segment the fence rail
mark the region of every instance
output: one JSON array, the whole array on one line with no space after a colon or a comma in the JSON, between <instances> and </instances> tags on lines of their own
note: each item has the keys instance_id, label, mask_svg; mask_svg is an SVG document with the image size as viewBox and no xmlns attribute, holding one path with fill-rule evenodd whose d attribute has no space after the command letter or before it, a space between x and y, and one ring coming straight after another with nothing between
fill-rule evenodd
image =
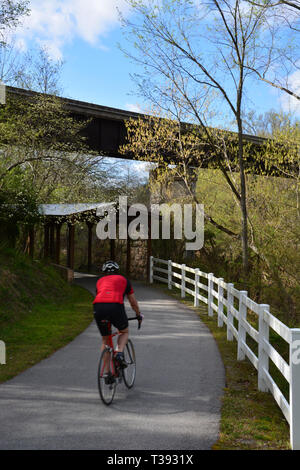
<instances>
[{"instance_id":1,"label":"fence rail","mask_svg":"<svg viewBox=\"0 0 300 470\"><path fill-rule=\"evenodd\" d=\"M237 353L237 360L243 360L247 357L252 364L258 371L258 390L271 393L282 411L290 426L290 438L292 450L300 450L300 329L291 329L271 314L269 310L269 305L263 304L258 304L248 297L247 292L236 289L233 284L224 282L222 278L215 277L213 273L206 273L197 268L193 268L167 260L150 257L150 282L157 281L168 284L169 289L175 287L181 290L181 297L184 298L187 293L194 297L194 306L198 306L200 301L208 305L208 316L217 315L218 326L221 327L225 324L227 328L227 338L230 342L235 338L238 344ZM270 327L274 331L289 344L289 364L270 343L269 338ZM269 360L271 360L289 384L289 402L285 397L271 375L269 368ZM247 341L247 335L257 343L257 354L253 351ZM249 314L258 319L258 330L248 322Z\"/></svg>"}]
</instances>

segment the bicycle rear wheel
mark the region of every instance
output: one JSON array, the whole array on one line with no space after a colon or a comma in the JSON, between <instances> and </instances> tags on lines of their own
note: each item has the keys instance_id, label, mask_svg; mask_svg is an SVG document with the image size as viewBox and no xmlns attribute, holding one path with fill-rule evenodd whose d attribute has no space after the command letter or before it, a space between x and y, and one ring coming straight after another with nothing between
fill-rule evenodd
<instances>
[{"instance_id":1,"label":"bicycle rear wheel","mask_svg":"<svg viewBox=\"0 0 300 470\"><path fill-rule=\"evenodd\" d=\"M124 350L124 358L127 364L127 367L122 370L124 382L127 387L128 388L132 388L134 384L135 380L136 372L136 359L134 347L132 341L129 339Z\"/></svg>"},{"instance_id":2,"label":"bicycle rear wheel","mask_svg":"<svg viewBox=\"0 0 300 470\"><path fill-rule=\"evenodd\" d=\"M105 405L110 405L112 402L115 394L117 382L116 381L113 354L113 352L109 350L103 350L100 358L98 370L98 383L99 393L102 400Z\"/></svg>"}]
</instances>

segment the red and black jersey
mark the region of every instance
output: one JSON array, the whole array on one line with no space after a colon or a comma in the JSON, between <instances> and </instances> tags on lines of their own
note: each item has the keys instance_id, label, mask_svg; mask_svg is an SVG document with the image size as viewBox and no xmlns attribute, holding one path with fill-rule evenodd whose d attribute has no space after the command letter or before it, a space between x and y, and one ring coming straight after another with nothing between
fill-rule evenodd
<instances>
[{"instance_id":1,"label":"red and black jersey","mask_svg":"<svg viewBox=\"0 0 300 470\"><path fill-rule=\"evenodd\" d=\"M128 280L123 276L116 274L112 274L103 277L98 280L96 286L96 291L97 293L93 303L115 303L124 304L124 296L130 294L134 293L133 289L129 280Z\"/></svg>"}]
</instances>

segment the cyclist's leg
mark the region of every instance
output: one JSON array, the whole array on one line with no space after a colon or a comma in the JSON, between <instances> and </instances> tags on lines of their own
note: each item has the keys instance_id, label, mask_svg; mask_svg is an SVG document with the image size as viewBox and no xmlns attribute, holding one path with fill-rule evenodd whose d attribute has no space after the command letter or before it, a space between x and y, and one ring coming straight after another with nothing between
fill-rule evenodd
<instances>
[{"instance_id":1,"label":"cyclist's leg","mask_svg":"<svg viewBox=\"0 0 300 470\"><path fill-rule=\"evenodd\" d=\"M103 355L104 371L106 373L108 373L110 368L110 361L111 359L109 350L107 350L107 354L106 352L104 356ZM101 347L101 352L103 352L105 348L105 344L103 341Z\"/></svg>"},{"instance_id":2,"label":"cyclist's leg","mask_svg":"<svg viewBox=\"0 0 300 470\"><path fill-rule=\"evenodd\" d=\"M115 306L114 311L113 311L111 316L112 324L118 329L120 333L118 337L117 346L116 350L119 352L123 352L128 340L129 331L128 328L128 319L125 310L124 305L120 304L115 304Z\"/></svg>"},{"instance_id":3,"label":"cyclist's leg","mask_svg":"<svg viewBox=\"0 0 300 470\"><path fill-rule=\"evenodd\" d=\"M129 332L128 327L120 331L119 329L119 332L118 341L116 350L119 352L123 352L128 340L129 334Z\"/></svg>"},{"instance_id":4,"label":"cyclist's leg","mask_svg":"<svg viewBox=\"0 0 300 470\"><path fill-rule=\"evenodd\" d=\"M98 328L103 340L102 346L107 344L108 339L110 334L111 334L111 330L110 325L106 322L111 320L110 319L110 314L109 309L106 304L97 303L95 304L94 305L94 317Z\"/></svg>"},{"instance_id":5,"label":"cyclist's leg","mask_svg":"<svg viewBox=\"0 0 300 470\"><path fill-rule=\"evenodd\" d=\"M109 340L110 336L102 336L101 353L105 348L105 347L110 345L110 344Z\"/></svg>"},{"instance_id":6,"label":"cyclist's leg","mask_svg":"<svg viewBox=\"0 0 300 470\"><path fill-rule=\"evenodd\" d=\"M98 328L102 338L101 353L105 348L105 347L110 345L110 339L111 329L110 324L107 323L108 316L107 309L104 304L94 304L94 317ZM109 367L109 354L107 354L103 359L105 363L105 372L107 372Z\"/></svg>"}]
</instances>

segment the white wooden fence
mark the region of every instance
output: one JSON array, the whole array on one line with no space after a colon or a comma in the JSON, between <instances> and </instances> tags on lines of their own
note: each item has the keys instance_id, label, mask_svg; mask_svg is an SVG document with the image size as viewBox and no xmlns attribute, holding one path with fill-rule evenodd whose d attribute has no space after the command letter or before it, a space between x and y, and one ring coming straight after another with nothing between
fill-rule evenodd
<instances>
[{"instance_id":1,"label":"white wooden fence","mask_svg":"<svg viewBox=\"0 0 300 470\"><path fill-rule=\"evenodd\" d=\"M5 341L0 340L0 365L6 364L6 346L4 342Z\"/></svg>"},{"instance_id":2,"label":"white wooden fence","mask_svg":"<svg viewBox=\"0 0 300 470\"><path fill-rule=\"evenodd\" d=\"M270 313L269 305L256 303L247 296L247 292L235 289L233 283L227 283L221 278L216 278L212 272L208 274L197 269L188 267L184 264L175 263L170 260L166 260L150 257L150 283L155 280L168 284L169 289L175 287L181 290L181 297L184 298L186 293L194 297L194 306L198 306L200 301L208 305L208 316L217 315L218 326L222 327L225 323L227 327L227 340L231 341L235 338L237 342L237 360L244 360L246 356L258 371L258 390L265 392L271 392L282 411L290 426L290 437L292 450L300 450L300 329L290 329ZM269 333L270 327L289 344L289 363L286 362L269 341ZM269 358L274 363L289 384L289 401L286 400L283 394L271 376L269 369ZM248 313L253 312L258 319L258 329L254 328L247 320ZM256 355L246 341L247 333L258 345L258 352Z\"/></svg>"}]
</instances>

